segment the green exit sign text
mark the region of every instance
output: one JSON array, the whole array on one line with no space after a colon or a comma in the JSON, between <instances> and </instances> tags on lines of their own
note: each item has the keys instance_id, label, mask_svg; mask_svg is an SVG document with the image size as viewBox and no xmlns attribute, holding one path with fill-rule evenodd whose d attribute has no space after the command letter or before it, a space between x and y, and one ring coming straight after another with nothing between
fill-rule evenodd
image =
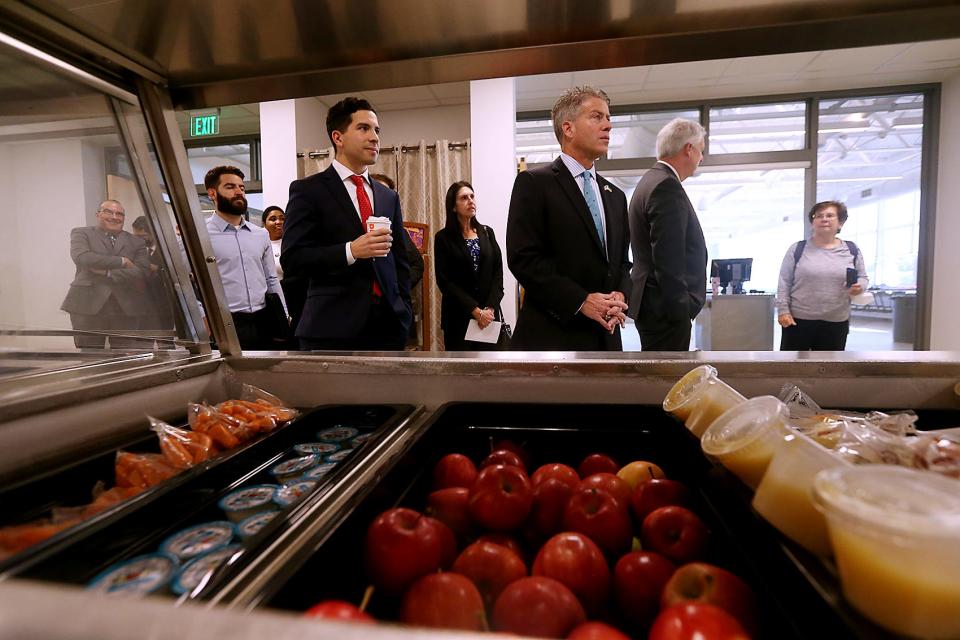
<instances>
[{"instance_id":1,"label":"green exit sign text","mask_svg":"<svg viewBox=\"0 0 960 640\"><path fill-rule=\"evenodd\" d=\"M206 114L204 115L192 115L190 119L190 137L196 137L209 136L219 134L220 128L220 122L219 115L215 114Z\"/></svg>"}]
</instances>

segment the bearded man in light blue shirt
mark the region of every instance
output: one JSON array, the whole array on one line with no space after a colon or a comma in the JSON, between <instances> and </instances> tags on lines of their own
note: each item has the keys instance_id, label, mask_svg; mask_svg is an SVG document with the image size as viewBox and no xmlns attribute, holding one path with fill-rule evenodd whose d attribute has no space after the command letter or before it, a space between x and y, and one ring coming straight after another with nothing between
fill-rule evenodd
<instances>
[{"instance_id":1,"label":"bearded man in light blue shirt","mask_svg":"<svg viewBox=\"0 0 960 640\"><path fill-rule=\"evenodd\" d=\"M277 274L273 249L267 231L244 220L247 209L243 173L239 168L231 166L216 166L204 176L207 192L215 206L215 212L207 222L207 229L217 262L224 291L242 349L257 350L270 350L282 345L288 337L289 327L281 326L282 316L286 316L286 306ZM276 294L283 309L283 313L272 313L268 306L267 293Z\"/></svg>"}]
</instances>

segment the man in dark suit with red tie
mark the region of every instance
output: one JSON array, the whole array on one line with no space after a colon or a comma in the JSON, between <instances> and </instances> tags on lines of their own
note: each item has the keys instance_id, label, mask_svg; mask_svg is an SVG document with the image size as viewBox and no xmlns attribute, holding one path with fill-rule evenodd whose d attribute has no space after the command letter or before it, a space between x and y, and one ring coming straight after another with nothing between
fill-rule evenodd
<instances>
[{"instance_id":1,"label":"man in dark suit with red tie","mask_svg":"<svg viewBox=\"0 0 960 640\"><path fill-rule=\"evenodd\" d=\"M596 173L595 160L607 153L611 128L608 96L602 91L589 87L577 87L566 92L552 108L553 127L563 153L552 164L520 173L516 178L510 204L506 237L508 265L525 291L511 347L520 350L616 351L622 349L620 330L625 321L626 295L630 290L628 249L629 239L625 193Z\"/></svg>"},{"instance_id":2,"label":"man in dark suit with red tie","mask_svg":"<svg viewBox=\"0 0 960 640\"><path fill-rule=\"evenodd\" d=\"M379 152L379 124L376 112L365 99L347 98L330 108L326 122L327 130L336 152L332 165L326 171L291 183L280 259L285 276L300 275L309 279L306 302L296 332L302 348L308 350L403 350L412 320L412 309L409 287L409 266L403 250L402 237L405 233L398 195L369 177L368 167L376 162ZM390 229L367 230L366 220L371 216L390 218Z\"/></svg>"},{"instance_id":3,"label":"man in dark suit with red tie","mask_svg":"<svg viewBox=\"0 0 960 640\"><path fill-rule=\"evenodd\" d=\"M117 200L106 200L100 203L96 214L97 226L75 228L71 232L71 257L76 266L76 275L60 308L69 313L73 329L83 332L73 336L77 348L104 348L108 334L111 348L149 348L153 343L124 334L129 330L139 330L156 312L147 292L146 277L150 269L147 247L141 239L123 230L125 215L124 207Z\"/></svg>"}]
</instances>

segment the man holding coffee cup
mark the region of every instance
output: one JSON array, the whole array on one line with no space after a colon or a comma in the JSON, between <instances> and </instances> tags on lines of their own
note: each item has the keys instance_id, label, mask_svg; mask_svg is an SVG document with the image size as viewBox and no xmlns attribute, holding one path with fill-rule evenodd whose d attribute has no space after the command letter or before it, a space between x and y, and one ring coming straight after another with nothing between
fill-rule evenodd
<instances>
[{"instance_id":1,"label":"man holding coffee cup","mask_svg":"<svg viewBox=\"0 0 960 640\"><path fill-rule=\"evenodd\" d=\"M308 350L403 350L412 317L409 284L409 267L404 251L391 251L393 245L400 247L404 230L399 200L395 192L370 179L368 167L376 162L379 152L379 125L376 112L366 100L350 97L339 102L328 111L326 126L336 154L331 167L320 173L291 183L280 261L285 274L301 274L309 279L307 298L296 333L302 348Z\"/></svg>"}]
</instances>

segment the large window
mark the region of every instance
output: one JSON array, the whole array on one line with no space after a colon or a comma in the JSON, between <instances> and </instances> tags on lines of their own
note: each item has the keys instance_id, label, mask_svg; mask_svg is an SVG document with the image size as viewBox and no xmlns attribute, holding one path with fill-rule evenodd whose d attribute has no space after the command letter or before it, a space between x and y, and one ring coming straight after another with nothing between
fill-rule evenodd
<instances>
[{"instance_id":1,"label":"large window","mask_svg":"<svg viewBox=\"0 0 960 640\"><path fill-rule=\"evenodd\" d=\"M915 314L919 258L925 93L920 91L893 91L880 95L812 95L781 101L728 100L660 110L655 106L617 109L608 156L598 161L598 168L626 192L628 200L642 175L654 161L657 131L674 116L699 120L709 131L708 149L699 172L683 183L703 226L710 258L753 258L752 277L745 289L775 293L780 266L789 246L810 232L805 213L818 200L838 200L846 203L850 215L840 237L855 242L862 252L875 299L853 307L848 349L912 349L914 336L893 340L896 301L912 297L900 310L900 315ZM552 161L560 151L549 122L542 114L520 114L517 126L517 155L529 165Z\"/></svg>"}]
</instances>

